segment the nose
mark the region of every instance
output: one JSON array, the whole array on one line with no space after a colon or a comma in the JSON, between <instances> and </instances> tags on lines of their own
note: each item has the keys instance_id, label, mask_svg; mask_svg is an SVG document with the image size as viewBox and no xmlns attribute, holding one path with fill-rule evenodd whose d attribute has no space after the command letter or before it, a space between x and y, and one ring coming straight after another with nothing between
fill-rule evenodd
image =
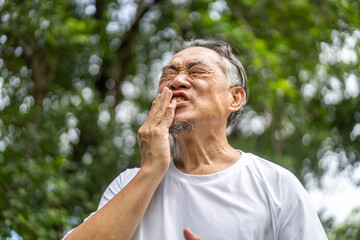
<instances>
[{"instance_id":1,"label":"nose","mask_svg":"<svg viewBox=\"0 0 360 240\"><path fill-rule=\"evenodd\" d=\"M191 87L191 85L188 81L187 79L187 75L185 74L178 74L170 83L169 89L170 88L172 90L185 89L187 89Z\"/></svg>"}]
</instances>

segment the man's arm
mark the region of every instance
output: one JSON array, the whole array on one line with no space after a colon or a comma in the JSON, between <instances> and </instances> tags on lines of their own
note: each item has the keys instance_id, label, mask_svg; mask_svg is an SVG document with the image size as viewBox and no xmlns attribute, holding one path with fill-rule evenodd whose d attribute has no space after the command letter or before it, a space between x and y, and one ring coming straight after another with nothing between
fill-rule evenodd
<instances>
[{"instance_id":1,"label":"man's arm","mask_svg":"<svg viewBox=\"0 0 360 240\"><path fill-rule=\"evenodd\" d=\"M289 172L289 173L283 175L281 183L281 196L280 200L282 204L278 217L279 223L279 231L278 240L327 240L326 234L319 219L315 209L312 204L308 194L296 177Z\"/></svg>"},{"instance_id":2,"label":"man's arm","mask_svg":"<svg viewBox=\"0 0 360 240\"><path fill-rule=\"evenodd\" d=\"M173 120L176 106L176 101L172 100L172 93L168 88L164 88L154 101L148 117L146 121L138 131L138 140L141 152L142 162L142 167L132 181L118 193L104 206L91 217L76 228L66 238L66 240L75 239L130 239L133 235L144 214L155 191L169 167L170 163L170 147L168 138L169 134L169 128Z\"/></svg>"}]
</instances>

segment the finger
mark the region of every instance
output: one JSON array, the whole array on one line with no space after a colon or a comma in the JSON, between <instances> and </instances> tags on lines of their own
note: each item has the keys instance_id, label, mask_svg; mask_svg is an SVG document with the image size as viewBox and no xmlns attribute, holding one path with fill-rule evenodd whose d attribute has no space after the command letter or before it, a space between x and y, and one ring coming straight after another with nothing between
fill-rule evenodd
<instances>
[{"instance_id":1,"label":"finger","mask_svg":"<svg viewBox=\"0 0 360 240\"><path fill-rule=\"evenodd\" d=\"M185 228L184 231L184 236L186 240L201 240L200 237L193 233L190 229L191 228Z\"/></svg>"},{"instance_id":2,"label":"finger","mask_svg":"<svg viewBox=\"0 0 360 240\"><path fill-rule=\"evenodd\" d=\"M154 101L153 104L153 106L151 107L149 115L156 115L156 117L161 117L164 115L165 111L171 100L172 96L172 91L165 87L163 90L157 97Z\"/></svg>"},{"instance_id":3,"label":"finger","mask_svg":"<svg viewBox=\"0 0 360 240\"><path fill-rule=\"evenodd\" d=\"M164 127L169 128L171 125L173 121L175 113L176 105L176 101L174 98L169 105L167 107L165 111L164 117L162 118L161 123L162 125L163 123Z\"/></svg>"}]
</instances>

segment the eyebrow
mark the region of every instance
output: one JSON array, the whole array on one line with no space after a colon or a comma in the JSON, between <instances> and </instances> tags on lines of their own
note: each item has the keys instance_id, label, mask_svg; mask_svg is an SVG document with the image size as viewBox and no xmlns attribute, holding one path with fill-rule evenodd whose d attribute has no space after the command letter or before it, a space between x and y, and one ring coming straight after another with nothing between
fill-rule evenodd
<instances>
[{"instance_id":1,"label":"eyebrow","mask_svg":"<svg viewBox=\"0 0 360 240\"><path fill-rule=\"evenodd\" d=\"M167 65L163 67L161 71L163 72L167 69L170 69L177 70L177 67L175 65L171 64L172 65Z\"/></svg>"},{"instance_id":2,"label":"eyebrow","mask_svg":"<svg viewBox=\"0 0 360 240\"><path fill-rule=\"evenodd\" d=\"M202 61L197 61L195 62L191 62L186 65L186 68L189 69L194 66L197 65L202 65L208 67L210 66L206 63ZM171 65L167 65L162 68L162 72L163 72L167 69L172 69L177 71L178 70L178 66L177 68L174 64L169 64Z\"/></svg>"},{"instance_id":3,"label":"eyebrow","mask_svg":"<svg viewBox=\"0 0 360 240\"><path fill-rule=\"evenodd\" d=\"M202 61L198 61L196 62L190 62L189 65L188 63L186 67L189 69L194 66L197 65L202 65L208 67L210 66L206 63Z\"/></svg>"}]
</instances>

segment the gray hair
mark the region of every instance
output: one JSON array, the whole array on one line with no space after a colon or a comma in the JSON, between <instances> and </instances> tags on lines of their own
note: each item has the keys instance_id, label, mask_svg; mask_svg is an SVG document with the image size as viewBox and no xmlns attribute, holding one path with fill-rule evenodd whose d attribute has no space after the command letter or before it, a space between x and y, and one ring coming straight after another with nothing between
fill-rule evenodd
<instances>
[{"instance_id":1,"label":"gray hair","mask_svg":"<svg viewBox=\"0 0 360 240\"><path fill-rule=\"evenodd\" d=\"M248 100L249 92L247 82L247 78L245 70L242 64L238 58L232 53L232 47L227 43L223 41L215 40L193 39L192 40L183 42L182 50L192 47L204 47L212 50L216 52L221 56L222 60L223 67L224 67L228 83L228 87L230 88L235 86L239 86L243 88L245 92L245 100L243 104L239 110L235 112L232 112L227 120L227 127L235 124L239 117L242 110L244 106Z\"/></svg>"}]
</instances>

